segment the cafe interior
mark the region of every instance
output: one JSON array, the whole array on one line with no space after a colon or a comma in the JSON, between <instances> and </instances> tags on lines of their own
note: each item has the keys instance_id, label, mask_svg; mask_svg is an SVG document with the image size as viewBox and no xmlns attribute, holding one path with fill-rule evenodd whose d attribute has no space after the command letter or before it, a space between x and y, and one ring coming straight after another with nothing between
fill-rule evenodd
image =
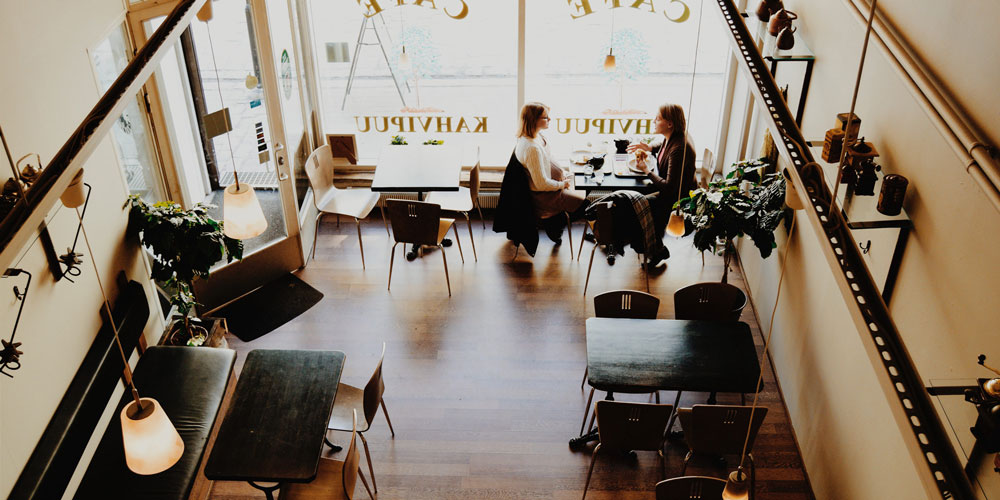
<instances>
[{"instance_id":1,"label":"cafe interior","mask_svg":"<svg viewBox=\"0 0 1000 500\"><path fill-rule=\"evenodd\" d=\"M1000 499L1000 346L996 325L1000 268L979 252L1000 246L1000 102L993 98L1000 77L998 3L913 0L289 0L43 0L0 3L0 182L0 493L11 499L609 499Z\"/></svg>"}]
</instances>

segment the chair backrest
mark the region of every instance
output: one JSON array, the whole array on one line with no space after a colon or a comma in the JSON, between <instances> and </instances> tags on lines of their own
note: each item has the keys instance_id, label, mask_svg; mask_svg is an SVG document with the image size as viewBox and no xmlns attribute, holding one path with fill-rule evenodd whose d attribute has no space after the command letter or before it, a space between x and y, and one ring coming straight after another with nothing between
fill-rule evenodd
<instances>
[{"instance_id":1,"label":"chair backrest","mask_svg":"<svg viewBox=\"0 0 1000 500\"><path fill-rule=\"evenodd\" d=\"M754 441L767 413L767 408L761 407L754 409L749 406L723 405L695 405L691 408L678 408L678 417L684 431L685 439L691 452L716 455L741 454L749 428L750 436L747 445L747 452L751 452ZM751 411L753 415L753 424L750 425Z\"/></svg>"},{"instance_id":2,"label":"chair backrest","mask_svg":"<svg viewBox=\"0 0 1000 500\"><path fill-rule=\"evenodd\" d=\"M714 154L709 148L704 148L701 168L699 169L698 182L699 187L706 188L713 178L715 173Z\"/></svg>"},{"instance_id":3,"label":"chair backrest","mask_svg":"<svg viewBox=\"0 0 1000 500\"><path fill-rule=\"evenodd\" d=\"M698 476L682 476L661 481L656 484L656 500L721 500L723 491L727 480L712 477Z\"/></svg>"},{"instance_id":4,"label":"chair backrest","mask_svg":"<svg viewBox=\"0 0 1000 500\"><path fill-rule=\"evenodd\" d=\"M604 245L615 243L614 236L614 226L611 208L611 202L605 202L596 204L596 212L597 216L594 222L594 235L597 244Z\"/></svg>"},{"instance_id":5,"label":"chair backrest","mask_svg":"<svg viewBox=\"0 0 1000 500\"><path fill-rule=\"evenodd\" d=\"M595 314L597 317L614 318L655 319L660 301L657 297L643 292L630 290L617 290L603 293L594 297Z\"/></svg>"},{"instance_id":6,"label":"chair backrest","mask_svg":"<svg viewBox=\"0 0 1000 500\"><path fill-rule=\"evenodd\" d=\"M672 404L651 404L602 400L597 402L595 409L601 447L622 450L635 450L656 451L662 448L666 426L672 410Z\"/></svg>"},{"instance_id":7,"label":"chair backrest","mask_svg":"<svg viewBox=\"0 0 1000 500\"><path fill-rule=\"evenodd\" d=\"M478 160L476 164L471 170L469 180L470 194L473 206L479 206L478 198L480 189L480 173L481 165Z\"/></svg>"},{"instance_id":8,"label":"chair backrest","mask_svg":"<svg viewBox=\"0 0 1000 500\"><path fill-rule=\"evenodd\" d=\"M388 199L385 204L395 241L420 245L437 245L441 210L440 205L416 201Z\"/></svg>"},{"instance_id":9,"label":"chair backrest","mask_svg":"<svg viewBox=\"0 0 1000 500\"><path fill-rule=\"evenodd\" d=\"M714 283L699 283L679 289L674 294L675 319L694 320L738 321L741 313L748 300L746 294L739 288L730 284Z\"/></svg>"},{"instance_id":10,"label":"chair backrest","mask_svg":"<svg viewBox=\"0 0 1000 500\"><path fill-rule=\"evenodd\" d=\"M333 183L334 173L334 169L332 153L329 145L322 145L313 151L308 158L305 165L305 169L310 185L313 190L313 198L314 204L318 207L318 203L326 196L329 191L336 190Z\"/></svg>"},{"instance_id":11,"label":"chair backrest","mask_svg":"<svg viewBox=\"0 0 1000 500\"><path fill-rule=\"evenodd\" d=\"M345 495L349 500L353 499L353 497L359 472L359 461L360 457L356 445L357 411L352 409L353 415L353 422L350 442L347 451L342 472L342 482Z\"/></svg>"},{"instance_id":12,"label":"chair backrest","mask_svg":"<svg viewBox=\"0 0 1000 500\"><path fill-rule=\"evenodd\" d=\"M379 361L370 379L364 389L363 400L364 417L367 423L370 425L376 414L384 392L384 384L382 374L382 367L387 343L383 342L382 351Z\"/></svg>"}]
</instances>

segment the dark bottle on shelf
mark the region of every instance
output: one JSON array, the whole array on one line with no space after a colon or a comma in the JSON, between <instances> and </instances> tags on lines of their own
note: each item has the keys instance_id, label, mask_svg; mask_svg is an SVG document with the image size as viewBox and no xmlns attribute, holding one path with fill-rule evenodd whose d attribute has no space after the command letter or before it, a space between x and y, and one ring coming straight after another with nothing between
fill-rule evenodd
<instances>
[{"instance_id":1,"label":"dark bottle on shelf","mask_svg":"<svg viewBox=\"0 0 1000 500\"><path fill-rule=\"evenodd\" d=\"M892 216L900 214L908 183L908 180L903 176L895 174L889 174L884 177L877 205L877 210L883 214Z\"/></svg>"}]
</instances>

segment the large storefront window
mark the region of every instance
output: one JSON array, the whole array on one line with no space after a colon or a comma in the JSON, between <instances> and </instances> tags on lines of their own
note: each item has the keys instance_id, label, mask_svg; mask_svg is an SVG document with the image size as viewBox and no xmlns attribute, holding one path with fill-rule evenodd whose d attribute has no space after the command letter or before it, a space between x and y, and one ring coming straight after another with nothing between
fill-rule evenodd
<instances>
[{"instance_id":1,"label":"large storefront window","mask_svg":"<svg viewBox=\"0 0 1000 500\"><path fill-rule=\"evenodd\" d=\"M483 164L505 164L511 150L514 130L517 86L517 6L516 2L488 0L431 0L399 6L397 2L365 0L361 2L313 1L312 10L324 127L327 133L355 134L360 157L373 159L396 136L403 136L410 145L436 139L462 147L467 164L475 163L476 146L481 147ZM404 44L409 64L399 64Z\"/></svg>"},{"instance_id":2,"label":"large storefront window","mask_svg":"<svg viewBox=\"0 0 1000 500\"><path fill-rule=\"evenodd\" d=\"M325 133L356 135L360 158L374 160L396 134L411 144L437 139L464 147L466 165L474 162L476 147L481 147L483 165L505 165L512 150L518 122L517 84L523 82L526 101L540 101L550 106L554 120L547 134L558 157L568 157L571 150L618 138L641 139L653 136L652 120L660 103L680 103L690 115L689 127L697 148L716 148L728 50L717 9L705 8L702 0L533 0L526 2L524 32L518 26L518 2L487 0L401 0L362 0L358 2L312 2L312 13ZM518 73L517 46L522 35L526 46L523 72ZM603 66L610 47L617 60L614 71L606 71ZM400 55L405 44L409 64L401 64ZM692 70L697 72L692 92Z\"/></svg>"},{"instance_id":3,"label":"large storefront window","mask_svg":"<svg viewBox=\"0 0 1000 500\"><path fill-rule=\"evenodd\" d=\"M526 24L526 101L537 100L551 106L552 123L548 136L556 154L564 157L573 149L617 138L640 139L651 137L653 133L652 121L659 106L668 102L682 105L689 117L689 130L698 150L715 149L727 51L717 9L703 8L702 0L572 0L527 2ZM615 56L614 70L606 70L604 66L609 52ZM695 46L698 50L696 76L692 101L691 73L695 70Z\"/></svg>"}]
</instances>

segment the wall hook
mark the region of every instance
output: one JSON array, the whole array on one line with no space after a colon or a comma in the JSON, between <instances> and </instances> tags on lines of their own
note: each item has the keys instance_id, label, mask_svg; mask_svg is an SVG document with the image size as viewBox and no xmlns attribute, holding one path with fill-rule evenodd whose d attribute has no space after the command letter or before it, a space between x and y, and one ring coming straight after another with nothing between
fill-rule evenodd
<instances>
[{"instance_id":1,"label":"wall hook","mask_svg":"<svg viewBox=\"0 0 1000 500\"><path fill-rule=\"evenodd\" d=\"M30 272L22 269L10 268L5 271L0 277L5 278L26 274L28 278L23 292L20 291L17 286L13 286L13 293L20 304L11 335L9 340L0 339L0 369L0 373L13 379L13 375L6 370L15 371L21 367L19 358L24 353L17 348L23 344L14 341L16 332L30 286L32 276Z\"/></svg>"}]
</instances>

